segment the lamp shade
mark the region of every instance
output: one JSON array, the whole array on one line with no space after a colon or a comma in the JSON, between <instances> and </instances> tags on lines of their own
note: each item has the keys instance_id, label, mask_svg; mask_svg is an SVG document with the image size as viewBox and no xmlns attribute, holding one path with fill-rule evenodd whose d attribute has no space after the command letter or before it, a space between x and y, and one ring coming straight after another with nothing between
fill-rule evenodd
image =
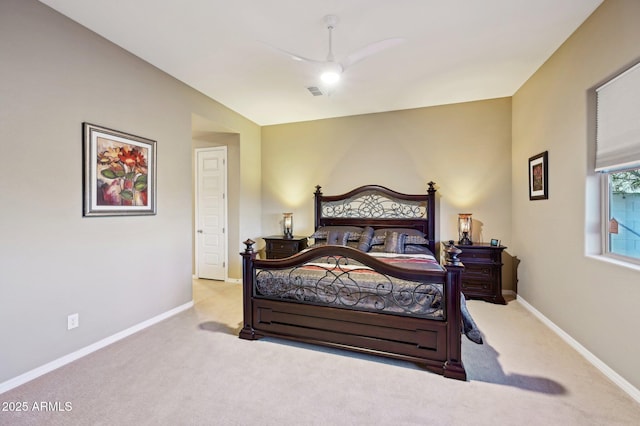
<instances>
[{"instance_id":1,"label":"lamp shade","mask_svg":"<svg viewBox=\"0 0 640 426\"><path fill-rule=\"evenodd\" d=\"M472 244L472 214L468 213L460 213L458 216L458 224L459 244L470 245Z\"/></svg>"},{"instance_id":2,"label":"lamp shade","mask_svg":"<svg viewBox=\"0 0 640 426\"><path fill-rule=\"evenodd\" d=\"M293 213L283 213L283 234L285 238L292 238L293 236Z\"/></svg>"}]
</instances>

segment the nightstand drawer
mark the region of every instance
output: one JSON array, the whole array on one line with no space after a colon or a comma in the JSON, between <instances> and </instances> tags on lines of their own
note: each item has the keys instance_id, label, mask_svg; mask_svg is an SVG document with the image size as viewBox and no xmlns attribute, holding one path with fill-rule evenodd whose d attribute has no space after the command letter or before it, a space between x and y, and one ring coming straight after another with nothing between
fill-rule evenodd
<instances>
[{"instance_id":1,"label":"nightstand drawer","mask_svg":"<svg viewBox=\"0 0 640 426\"><path fill-rule=\"evenodd\" d=\"M492 275L491 273L495 271L495 267L484 264L474 264L469 262L465 264L465 268L464 272L465 276L472 277L476 279L485 279L483 280L491 279Z\"/></svg>"},{"instance_id":2,"label":"nightstand drawer","mask_svg":"<svg viewBox=\"0 0 640 426\"><path fill-rule=\"evenodd\" d=\"M297 253L297 251L293 250L283 251L285 250L268 250L267 248L266 253L267 259L279 259L289 257Z\"/></svg>"},{"instance_id":3,"label":"nightstand drawer","mask_svg":"<svg viewBox=\"0 0 640 426\"><path fill-rule=\"evenodd\" d=\"M466 295L471 298L475 296L491 296L494 285L493 280L489 280L467 275L464 280L462 284L462 289L465 294Z\"/></svg>"},{"instance_id":4,"label":"nightstand drawer","mask_svg":"<svg viewBox=\"0 0 640 426\"><path fill-rule=\"evenodd\" d=\"M292 242L273 241L267 241L266 245L266 249L270 251L276 251L294 254L297 252L298 245L297 242L290 243Z\"/></svg>"},{"instance_id":5,"label":"nightstand drawer","mask_svg":"<svg viewBox=\"0 0 640 426\"><path fill-rule=\"evenodd\" d=\"M468 259L491 259L491 253L486 251L476 251L470 250L466 248L461 252L464 253L464 257Z\"/></svg>"},{"instance_id":6,"label":"nightstand drawer","mask_svg":"<svg viewBox=\"0 0 640 426\"><path fill-rule=\"evenodd\" d=\"M494 256L491 250L480 250L463 246L459 246L463 252L458 257L464 261L482 261L493 260Z\"/></svg>"},{"instance_id":7,"label":"nightstand drawer","mask_svg":"<svg viewBox=\"0 0 640 426\"><path fill-rule=\"evenodd\" d=\"M267 259L278 259L291 256L299 252L307 247L307 237L299 237L285 238L281 236L272 236L270 237L264 237L265 242L266 256Z\"/></svg>"}]
</instances>

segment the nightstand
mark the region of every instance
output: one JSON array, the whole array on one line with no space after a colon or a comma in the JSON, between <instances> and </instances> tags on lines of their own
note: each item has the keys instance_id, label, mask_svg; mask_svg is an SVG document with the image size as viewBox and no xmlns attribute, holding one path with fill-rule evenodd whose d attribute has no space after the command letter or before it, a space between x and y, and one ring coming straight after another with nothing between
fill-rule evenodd
<instances>
[{"instance_id":1,"label":"nightstand","mask_svg":"<svg viewBox=\"0 0 640 426\"><path fill-rule=\"evenodd\" d=\"M506 246L492 246L486 243L473 243L473 245L455 245L463 252L458 256L464 265L465 269L461 276L462 284L462 291L467 298L471 299L476 298L485 300L494 303L507 304L502 294L502 253Z\"/></svg>"},{"instance_id":2,"label":"nightstand","mask_svg":"<svg viewBox=\"0 0 640 426\"><path fill-rule=\"evenodd\" d=\"M286 238L280 234L275 236L263 237L266 243L266 255L267 259L278 259L291 256L307 248L307 237L295 236L291 238Z\"/></svg>"}]
</instances>

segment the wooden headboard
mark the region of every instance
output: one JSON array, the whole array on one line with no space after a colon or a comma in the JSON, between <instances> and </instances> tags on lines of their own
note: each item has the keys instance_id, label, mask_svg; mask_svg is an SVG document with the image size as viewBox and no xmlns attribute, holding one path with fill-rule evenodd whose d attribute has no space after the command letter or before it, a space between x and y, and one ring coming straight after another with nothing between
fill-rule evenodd
<instances>
[{"instance_id":1,"label":"wooden headboard","mask_svg":"<svg viewBox=\"0 0 640 426\"><path fill-rule=\"evenodd\" d=\"M327 196L322 194L320 185L316 186L315 197L315 229L324 226L370 226L375 229L382 228L412 228L420 230L429 242L429 249L435 254L435 231L436 227L435 202L435 182L429 182L427 193L414 195L400 193L378 185L368 185L360 187L341 195Z\"/></svg>"}]
</instances>

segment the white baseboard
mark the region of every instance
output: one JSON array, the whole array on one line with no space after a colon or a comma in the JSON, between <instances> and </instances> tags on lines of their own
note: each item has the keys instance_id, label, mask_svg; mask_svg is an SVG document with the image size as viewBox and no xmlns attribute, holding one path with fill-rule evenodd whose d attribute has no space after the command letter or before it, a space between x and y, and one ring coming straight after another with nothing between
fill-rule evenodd
<instances>
[{"instance_id":1,"label":"white baseboard","mask_svg":"<svg viewBox=\"0 0 640 426\"><path fill-rule=\"evenodd\" d=\"M2 383L0 383L0 394L8 391L54 370L72 362L109 345L179 313L193 307L194 303L193 300L189 302L156 316L99 341L55 360Z\"/></svg>"},{"instance_id":2,"label":"white baseboard","mask_svg":"<svg viewBox=\"0 0 640 426\"><path fill-rule=\"evenodd\" d=\"M527 302L521 296L517 296L517 301L523 305L528 310L559 336L613 382L636 401L640 403L640 390L630 383L593 354L567 333Z\"/></svg>"},{"instance_id":3,"label":"white baseboard","mask_svg":"<svg viewBox=\"0 0 640 426\"><path fill-rule=\"evenodd\" d=\"M237 279L235 279L227 277L226 278L224 281L225 282L241 284L243 280L235 278ZM192 275L192 279L199 279L196 275Z\"/></svg>"}]
</instances>

